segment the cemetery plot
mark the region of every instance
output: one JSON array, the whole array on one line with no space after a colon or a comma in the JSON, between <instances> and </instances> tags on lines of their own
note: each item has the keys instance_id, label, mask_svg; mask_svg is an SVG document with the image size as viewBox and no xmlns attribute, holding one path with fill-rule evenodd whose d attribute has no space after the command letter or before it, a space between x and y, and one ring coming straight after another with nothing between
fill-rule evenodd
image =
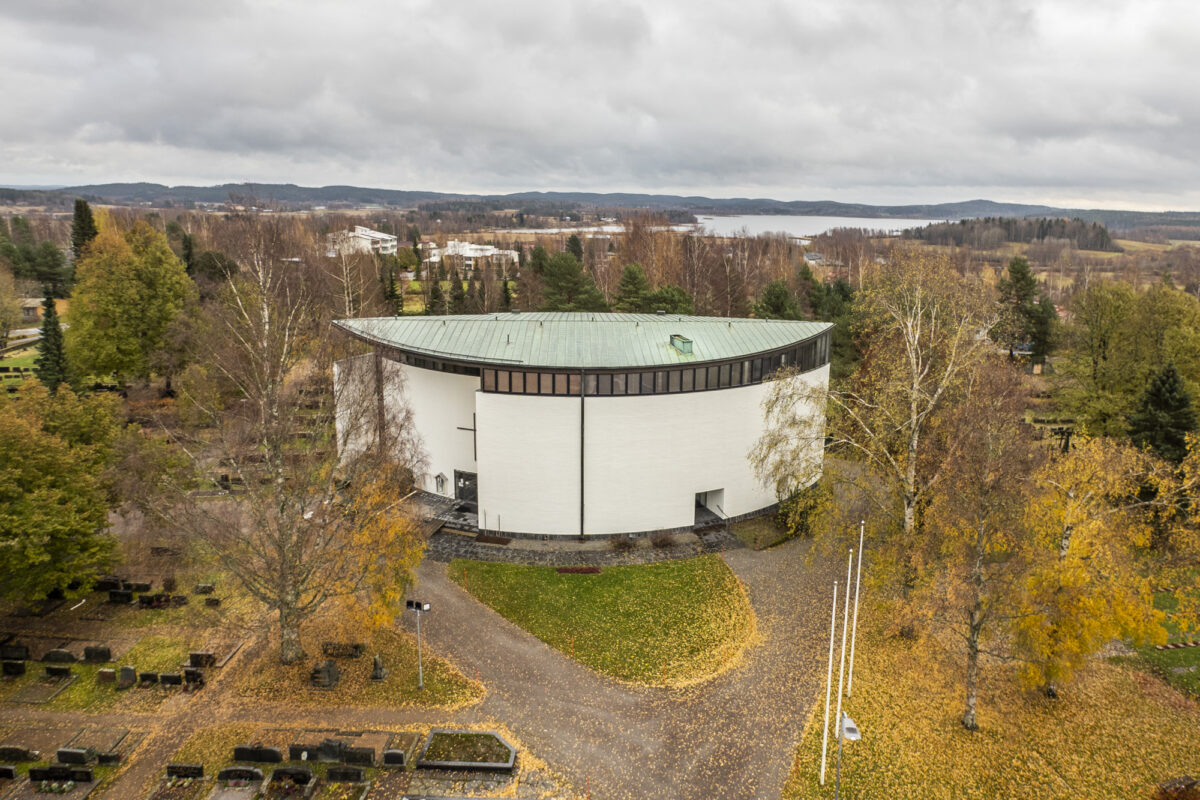
<instances>
[{"instance_id":1,"label":"cemetery plot","mask_svg":"<svg viewBox=\"0 0 1200 800\"><path fill-rule=\"evenodd\" d=\"M321 640L303 642L310 659L293 665L280 665L275 647L264 647L255 662L247 667L239 687L242 696L268 703L286 703L293 706L320 707L324 706L393 708L417 705L428 707L457 708L477 701L482 695L482 686L464 676L450 664L426 651L424 655L424 691L417 690L417 657L415 641L408 633L384 630L372 634L361 657L331 658L322 653ZM382 680L372 681L375 655L379 655L385 673ZM335 681L330 676L335 670L337 674Z\"/></svg>"}]
</instances>

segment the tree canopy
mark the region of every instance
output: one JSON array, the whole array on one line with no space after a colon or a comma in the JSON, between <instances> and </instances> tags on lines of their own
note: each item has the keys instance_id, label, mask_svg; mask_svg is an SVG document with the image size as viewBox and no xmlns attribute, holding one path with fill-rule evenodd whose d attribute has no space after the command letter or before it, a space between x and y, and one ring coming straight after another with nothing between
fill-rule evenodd
<instances>
[{"instance_id":1,"label":"tree canopy","mask_svg":"<svg viewBox=\"0 0 1200 800\"><path fill-rule=\"evenodd\" d=\"M67 351L71 362L81 374L115 374L119 377L149 378L155 354L166 346L168 328L195 296L195 288L182 263L171 250L165 236L140 220L125 234L111 226L99 233L77 267L78 283L72 300L71 325L67 333Z\"/></svg>"},{"instance_id":2,"label":"tree canopy","mask_svg":"<svg viewBox=\"0 0 1200 800\"><path fill-rule=\"evenodd\" d=\"M0 540L7 544L0 549L0 593L7 598L35 603L54 590L68 590L71 582L82 581L78 593L85 591L97 574L111 567L116 558L116 542L106 533L108 506L104 473L112 453L111 446L117 430L111 406L100 400L83 400L75 397L64 385L52 399L46 390L25 386L18 401L0 404Z\"/></svg>"},{"instance_id":3,"label":"tree canopy","mask_svg":"<svg viewBox=\"0 0 1200 800\"><path fill-rule=\"evenodd\" d=\"M607 311L607 304L590 275L584 272L581 263L568 253L559 253L549 258L541 275L545 285L542 311Z\"/></svg>"}]
</instances>

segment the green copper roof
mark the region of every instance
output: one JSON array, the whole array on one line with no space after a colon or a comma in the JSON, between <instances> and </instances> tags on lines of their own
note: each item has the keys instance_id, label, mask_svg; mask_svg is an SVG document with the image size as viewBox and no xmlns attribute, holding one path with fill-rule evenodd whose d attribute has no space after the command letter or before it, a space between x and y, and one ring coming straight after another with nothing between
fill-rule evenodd
<instances>
[{"instance_id":1,"label":"green copper roof","mask_svg":"<svg viewBox=\"0 0 1200 800\"><path fill-rule=\"evenodd\" d=\"M369 343L393 346L403 351L468 362L579 369L664 366L731 359L781 349L815 336L831 327L831 323L667 315L576 312L525 312L476 315L366 318L341 320L334 323L350 334ZM686 355L670 343L674 333L692 340L692 352Z\"/></svg>"}]
</instances>

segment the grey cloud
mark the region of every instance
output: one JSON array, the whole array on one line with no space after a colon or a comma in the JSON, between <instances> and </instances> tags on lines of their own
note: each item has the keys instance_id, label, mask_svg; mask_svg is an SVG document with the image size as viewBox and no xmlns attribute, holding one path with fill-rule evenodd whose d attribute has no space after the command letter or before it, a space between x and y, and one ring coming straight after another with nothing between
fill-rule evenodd
<instances>
[{"instance_id":1,"label":"grey cloud","mask_svg":"<svg viewBox=\"0 0 1200 800\"><path fill-rule=\"evenodd\" d=\"M1199 66L1200 9L1183 2L961 2L876 0L787 2L449 2L281 3L244 0L183 4L117 0L11 0L0 9L0 84L7 88L0 140L6 183L139 179L167 181L283 180L457 190L586 189L695 191L871 201L956 199L963 193L1018 199L1093 197L1111 204L1124 196L1162 205L1200 205L1200 98L1188 84Z\"/></svg>"}]
</instances>

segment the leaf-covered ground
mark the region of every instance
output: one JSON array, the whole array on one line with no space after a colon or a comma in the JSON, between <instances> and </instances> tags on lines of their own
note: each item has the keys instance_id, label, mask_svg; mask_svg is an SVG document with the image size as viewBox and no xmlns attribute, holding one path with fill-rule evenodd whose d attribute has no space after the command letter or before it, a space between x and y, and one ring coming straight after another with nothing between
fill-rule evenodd
<instances>
[{"instance_id":1,"label":"leaf-covered ground","mask_svg":"<svg viewBox=\"0 0 1200 800\"><path fill-rule=\"evenodd\" d=\"M310 684L310 671L321 660L320 636L307 636L303 644L310 657L295 665L285 666L278 662L278 645L265 646L245 675L240 687L241 697L256 699L266 703L285 703L290 705L311 707L394 708L413 706L429 708L455 708L475 702L483 695L482 686L462 675L454 666L430 653L427 645L423 654L424 690L418 689L417 651L414 638L407 633L379 630L367 638L368 648L364 656L354 659L336 659L342 675L338 686L331 690L313 689ZM388 673L383 682L369 681L375 654L379 654Z\"/></svg>"},{"instance_id":2,"label":"leaf-covered ground","mask_svg":"<svg viewBox=\"0 0 1200 800\"><path fill-rule=\"evenodd\" d=\"M979 709L980 731L969 733L958 724L963 708L962 665L930 655L923 645L860 633L852 696L844 707L861 729L863 740L846 745L843 754L842 796L848 798L998 798L1123 800L1150 796L1155 784L1169 777L1200 772L1200 705L1146 672L1097 660L1054 700L1019 690L1008 669L998 666L985 670ZM814 709L800 746L784 798L833 797L834 759L833 724L825 787L818 786L823 698Z\"/></svg>"},{"instance_id":3,"label":"leaf-covered ground","mask_svg":"<svg viewBox=\"0 0 1200 800\"><path fill-rule=\"evenodd\" d=\"M605 567L600 574L562 574L552 568L456 560L449 567L449 576L486 605L551 646L598 671L625 681L650 685L686 685L710 678L735 664L756 633L755 617L743 588L727 565L715 555L642 566Z\"/></svg>"}]
</instances>

